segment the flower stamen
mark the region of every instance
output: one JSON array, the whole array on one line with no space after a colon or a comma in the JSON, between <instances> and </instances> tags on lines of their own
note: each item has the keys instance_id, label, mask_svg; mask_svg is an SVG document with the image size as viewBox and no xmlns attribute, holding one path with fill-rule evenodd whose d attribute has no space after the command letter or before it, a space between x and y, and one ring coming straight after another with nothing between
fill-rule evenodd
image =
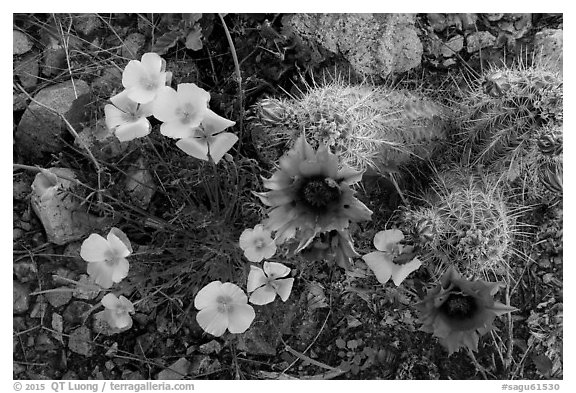
<instances>
[{"instance_id":1,"label":"flower stamen","mask_svg":"<svg viewBox=\"0 0 576 393\"><path fill-rule=\"evenodd\" d=\"M462 294L456 293L451 293L446 301L441 305L440 310L446 314L449 318L453 318L459 320L463 320L468 319L473 316L477 309L477 305L473 297Z\"/></svg>"},{"instance_id":2,"label":"flower stamen","mask_svg":"<svg viewBox=\"0 0 576 393\"><path fill-rule=\"evenodd\" d=\"M314 177L306 179L305 184L301 187L300 192L301 199L310 207L314 209L325 209L330 205L338 201L340 197L340 190L336 184L332 184L328 178L320 177Z\"/></svg>"}]
</instances>

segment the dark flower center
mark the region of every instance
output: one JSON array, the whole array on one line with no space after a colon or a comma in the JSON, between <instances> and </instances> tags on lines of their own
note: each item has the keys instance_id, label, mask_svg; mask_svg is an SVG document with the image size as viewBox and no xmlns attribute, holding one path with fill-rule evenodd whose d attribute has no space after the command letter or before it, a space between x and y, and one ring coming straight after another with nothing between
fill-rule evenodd
<instances>
[{"instance_id":1,"label":"dark flower center","mask_svg":"<svg viewBox=\"0 0 576 393\"><path fill-rule=\"evenodd\" d=\"M329 178L319 177L311 177L313 178L306 179L299 193L302 201L311 208L323 210L333 203L338 201L340 197L340 190L335 181Z\"/></svg>"},{"instance_id":2,"label":"dark flower center","mask_svg":"<svg viewBox=\"0 0 576 393\"><path fill-rule=\"evenodd\" d=\"M472 317L477 309L477 305L473 297L467 295L451 293L446 301L441 305L440 310L446 315L450 318L461 320L468 319Z\"/></svg>"}]
</instances>

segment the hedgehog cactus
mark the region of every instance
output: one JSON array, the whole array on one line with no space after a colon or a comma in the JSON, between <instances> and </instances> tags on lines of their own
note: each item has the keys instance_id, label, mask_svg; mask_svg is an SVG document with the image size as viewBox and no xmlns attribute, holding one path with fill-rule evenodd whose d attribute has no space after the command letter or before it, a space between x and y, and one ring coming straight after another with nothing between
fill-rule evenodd
<instances>
[{"instance_id":1,"label":"hedgehog cactus","mask_svg":"<svg viewBox=\"0 0 576 393\"><path fill-rule=\"evenodd\" d=\"M312 86L299 98L293 98L289 100L265 99L255 106L256 118L252 125L252 136L258 150L269 155L271 150L276 150L276 159L289 147L303 130L312 145L326 144L341 157L343 164L359 169L371 168L379 172L398 167L417 157L426 158L430 156L439 141L445 139L448 125L447 119L448 115L447 109L421 96L406 91L373 86L368 84L352 85L338 79L320 86Z\"/></svg>"},{"instance_id":2,"label":"hedgehog cactus","mask_svg":"<svg viewBox=\"0 0 576 393\"><path fill-rule=\"evenodd\" d=\"M508 180L512 181L519 177L529 176L529 164L534 147L540 148L543 154L558 153L561 149L562 139L556 134L548 135L537 140L539 130L561 126L563 119L563 83L561 75L545 68L538 63L530 67L506 68L489 70L485 75L483 82L470 92L465 98L462 120L464 126L461 134L461 140L470 152L474 162L490 166L493 171L506 171Z\"/></svg>"},{"instance_id":3,"label":"hedgehog cactus","mask_svg":"<svg viewBox=\"0 0 576 393\"><path fill-rule=\"evenodd\" d=\"M437 273L444 271L447 265L453 265L468 277L480 277L485 278L505 275L508 267L507 258L514 252L513 241L517 228L516 220L517 214L506 205L499 191L500 187L495 181L467 172L464 168L457 168L438 175L432 190L432 194L424 199L429 206L407 208L402 217L405 226L412 228L412 233L422 252L422 260L427 261L434 266Z\"/></svg>"}]
</instances>

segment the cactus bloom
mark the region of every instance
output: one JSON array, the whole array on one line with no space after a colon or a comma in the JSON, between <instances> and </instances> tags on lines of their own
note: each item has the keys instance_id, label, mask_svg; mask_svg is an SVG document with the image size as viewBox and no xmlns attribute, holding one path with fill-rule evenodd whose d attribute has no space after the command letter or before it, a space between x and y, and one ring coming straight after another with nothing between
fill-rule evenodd
<instances>
[{"instance_id":1,"label":"cactus bloom","mask_svg":"<svg viewBox=\"0 0 576 393\"><path fill-rule=\"evenodd\" d=\"M450 267L443 276L437 286L429 291L427 295L416 307L420 313L421 330L430 333L439 338L441 343L451 354L464 347L477 351L479 337L487 333L493 329L492 323L496 317L517 310L514 308L495 301L493 297L501 286L501 283L486 282L481 280L470 281L462 278L454 268Z\"/></svg>"},{"instance_id":2,"label":"cactus bloom","mask_svg":"<svg viewBox=\"0 0 576 393\"><path fill-rule=\"evenodd\" d=\"M345 166L338 170L338 157L329 151L328 147L321 145L316 152L309 144L303 135L296 140L293 148L280 158L280 168L270 179L264 179L264 186L271 191L256 194L264 204L271 207L267 219L263 221L264 227L275 233L275 241L278 246L290 238L298 238L299 244L295 251L297 253L307 247L318 234L333 231L346 231L351 221L369 220L372 213L364 204L354 197L354 191L349 187L361 180L363 172L357 171Z\"/></svg>"}]
</instances>

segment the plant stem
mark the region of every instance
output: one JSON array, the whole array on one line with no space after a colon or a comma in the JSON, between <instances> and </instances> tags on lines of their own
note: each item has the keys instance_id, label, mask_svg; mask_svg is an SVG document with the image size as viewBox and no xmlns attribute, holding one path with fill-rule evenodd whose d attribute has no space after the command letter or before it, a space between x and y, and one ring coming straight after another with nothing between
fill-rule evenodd
<instances>
[{"instance_id":1,"label":"plant stem","mask_svg":"<svg viewBox=\"0 0 576 393\"><path fill-rule=\"evenodd\" d=\"M229 44L235 67L236 81L238 84L238 91L239 113L239 134L238 149L239 151L241 146L243 137L243 120L244 114L243 101L242 78L239 64L237 55L233 41L228 28L224 20L223 15L219 13L218 15L221 21Z\"/></svg>"}]
</instances>

